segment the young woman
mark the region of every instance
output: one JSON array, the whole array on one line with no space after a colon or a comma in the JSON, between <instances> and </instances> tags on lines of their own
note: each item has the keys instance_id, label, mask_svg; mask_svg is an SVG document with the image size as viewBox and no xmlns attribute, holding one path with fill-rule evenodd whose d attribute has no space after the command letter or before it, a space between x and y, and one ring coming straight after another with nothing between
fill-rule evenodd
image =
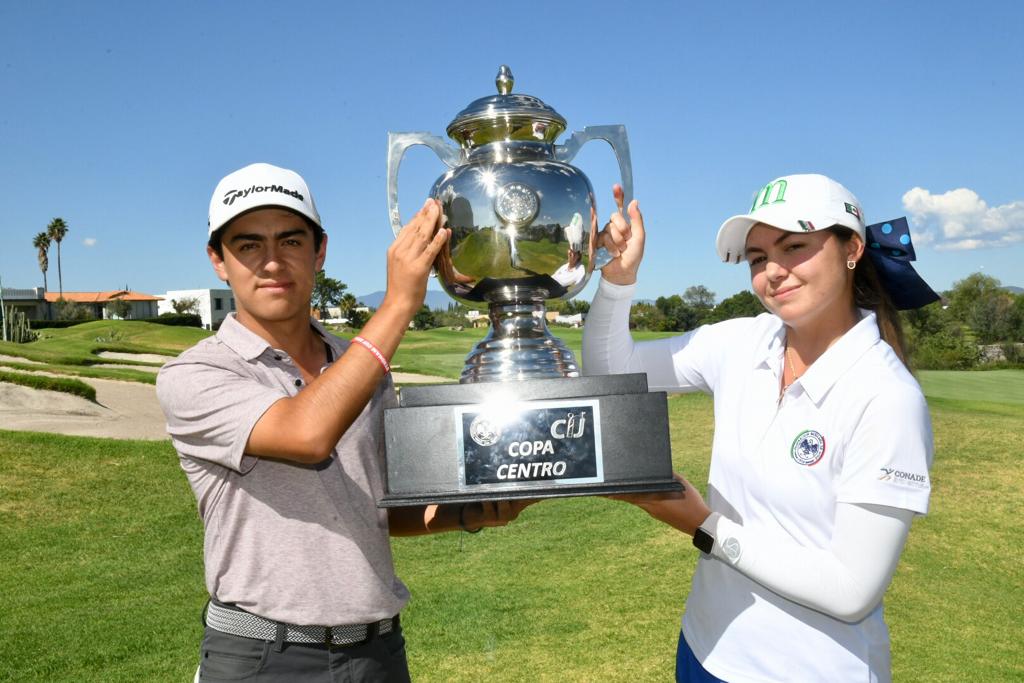
<instances>
[{"instance_id":1,"label":"young woman","mask_svg":"<svg viewBox=\"0 0 1024 683\"><path fill-rule=\"evenodd\" d=\"M704 391L714 396L715 430L706 502L686 480L682 495L627 497L658 519L691 536L702 552L687 602L677 656L677 681L885 681L890 679L889 641L881 599L891 580L914 515L927 513L933 447L929 415L921 390L905 364L898 318L883 283L894 289L901 304L921 305L937 298L906 261L913 258L905 220L865 227L859 201L839 183L820 175L794 175L775 179L759 192L749 213L728 219L718 232L717 249L722 261L749 264L752 288L768 313L706 326L669 339L634 344L628 332L629 308L644 247L644 223L636 202L612 217L600 238L616 258L605 269L584 329L583 357L586 374L647 372L651 390Z\"/></svg>"}]
</instances>

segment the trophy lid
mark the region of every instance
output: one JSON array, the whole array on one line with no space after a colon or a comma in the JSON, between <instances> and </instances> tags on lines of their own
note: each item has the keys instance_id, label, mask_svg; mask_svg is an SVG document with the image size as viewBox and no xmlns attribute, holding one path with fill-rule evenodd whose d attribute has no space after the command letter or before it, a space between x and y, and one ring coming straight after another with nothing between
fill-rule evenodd
<instances>
[{"instance_id":1,"label":"trophy lid","mask_svg":"<svg viewBox=\"0 0 1024 683\"><path fill-rule=\"evenodd\" d=\"M447 127L447 135L464 147L470 148L493 142L512 140L533 141L552 143L566 129L566 120L556 111L538 98L522 94L511 94L514 78L508 66L502 65L495 80L499 94L476 99L460 112Z\"/></svg>"}]
</instances>

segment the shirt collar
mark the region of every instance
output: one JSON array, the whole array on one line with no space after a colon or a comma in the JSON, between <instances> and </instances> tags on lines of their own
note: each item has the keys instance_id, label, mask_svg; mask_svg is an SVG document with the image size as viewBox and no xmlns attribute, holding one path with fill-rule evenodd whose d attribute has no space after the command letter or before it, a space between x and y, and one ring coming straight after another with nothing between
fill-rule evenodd
<instances>
[{"instance_id":1,"label":"shirt collar","mask_svg":"<svg viewBox=\"0 0 1024 683\"><path fill-rule=\"evenodd\" d=\"M768 314L771 315L774 328L769 330L769 336L767 345L759 345L760 352L754 354L754 368L765 367L773 368L777 364L772 361L776 361L782 356L785 343L785 328L780 319L774 315Z\"/></svg>"},{"instance_id":2,"label":"shirt collar","mask_svg":"<svg viewBox=\"0 0 1024 683\"><path fill-rule=\"evenodd\" d=\"M246 361L252 361L271 348L267 341L238 322L234 313L228 313L216 335L218 340L236 353ZM327 342L334 351L334 359L339 358L344 349L341 340L333 335L329 334L317 320L310 318L310 324L316 334Z\"/></svg>"},{"instance_id":3,"label":"shirt collar","mask_svg":"<svg viewBox=\"0 0 1024 683\"><path fill-rule=\"evenodd\" d=\"M236 353L246 361L252 361L270 348L268 342L238 322L234 313L229 313L223 321L216 335L218 340Z\"/></svg>"},{"instance_id":4,"label":"shirt collar","mask_svg":"<svg viewBox=\"0 0 1024 683\"><path fill-rule=\"evenodd\" d=\"M799 382L812 401L819 403L838 380L852 366L871 348L880 341L876 315L873 311L860 309L861 320L820 356L797 381Z\"/></svg>"},{"instance_id":5,"label":"shirt collar","mask_svg":"<svg viewBox=\"0 0 1024 683\"><path fill-rule=\"evenodd\" d=\"M793 383L799 384L814 402L818 403L845 372L870 348L880 340L876 315L872 310L859 309L861 319L807 369L806 373ZM778 317L773 316L775 327L770 332L768 343L760 346L760 352L754 355L754 368L764 367L780 369L778 362L783 357L785 346L785 326Z\"/></svg>"}]
</instances>

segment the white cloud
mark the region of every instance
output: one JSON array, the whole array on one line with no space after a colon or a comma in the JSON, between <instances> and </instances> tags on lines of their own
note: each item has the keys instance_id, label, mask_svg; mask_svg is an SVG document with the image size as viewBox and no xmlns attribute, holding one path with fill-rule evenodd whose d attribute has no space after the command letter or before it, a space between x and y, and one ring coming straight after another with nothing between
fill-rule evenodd
<instances>
[{"instance_id":1,"label":"white cloud","mask_svg":"<svg viewBox=\"0 0 1024 683\"><path fill-rule=\"evenodd\" d=\"M83 244L87 247L92 247L96 245L98 239L90 237L88 237L83 239Z\"/></svg>"},{"instance_id":2,"label":"white cloud","mask_svg":"<svg viewBox=\"0 0 1024 683\"><path fill-rule=\"evenodd\" d=\"M965 188L954 189L941 194L933 194L921 187L915 187L902 195L903 207L910 215L915 231L915 242L920 245L932 244L937 250L968 250L989 247L1007 246L1024 243L1024 199L991 208L975 191Z\"/></svg>"}]
</instances>

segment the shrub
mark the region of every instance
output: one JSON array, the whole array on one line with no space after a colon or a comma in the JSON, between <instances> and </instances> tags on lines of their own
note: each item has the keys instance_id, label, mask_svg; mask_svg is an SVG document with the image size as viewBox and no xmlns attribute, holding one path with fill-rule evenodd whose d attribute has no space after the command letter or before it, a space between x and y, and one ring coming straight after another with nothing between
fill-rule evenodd
<instances>
[{"instance_id":1,"label":"shrub","mask_svg":"<svg viewBox=\"0 0 1024 683\"><path fill-rule=\"evenodd\" d=\"M141 322L147 322L170 326L183 326L203 328L201 317L197 314L187 314L165 313L155 318L149 318L141 320Z\"/></svg>"},{"instance_id":2,"label":"shrub","mask_svg":"<svg viewBox=\"0 0 1024 683\"><path fill-rule=\"evenodd\" d=\"M55 305L57 320L79 321L79 322L95 319L90 308L80 303L63 299L59 299Z\"/></svg>"},{"instance_id":3,"label":"shrub","mask_svg":"<svg viewBox=\"0 0 1024 683\"><path fill-rule=\"evenodd\" d=\"M30 323L32 328L36 330L48 328L66 328L89 321L83 320L31 320Z\"/></svg>"},{"instance_id":4,"label":"shrub","mask_svg":"<svg viewBox=\"0 0 1024 683\"><path fill-rule=\"evenodd\" d=\"M930 335L919 337L911 350L911 356L915 369L942 370L960 370L972 368L979 360L979 349L974 343L962 336L954 334L949 330L945 329Z\"/></svg>"}]
</instances>

